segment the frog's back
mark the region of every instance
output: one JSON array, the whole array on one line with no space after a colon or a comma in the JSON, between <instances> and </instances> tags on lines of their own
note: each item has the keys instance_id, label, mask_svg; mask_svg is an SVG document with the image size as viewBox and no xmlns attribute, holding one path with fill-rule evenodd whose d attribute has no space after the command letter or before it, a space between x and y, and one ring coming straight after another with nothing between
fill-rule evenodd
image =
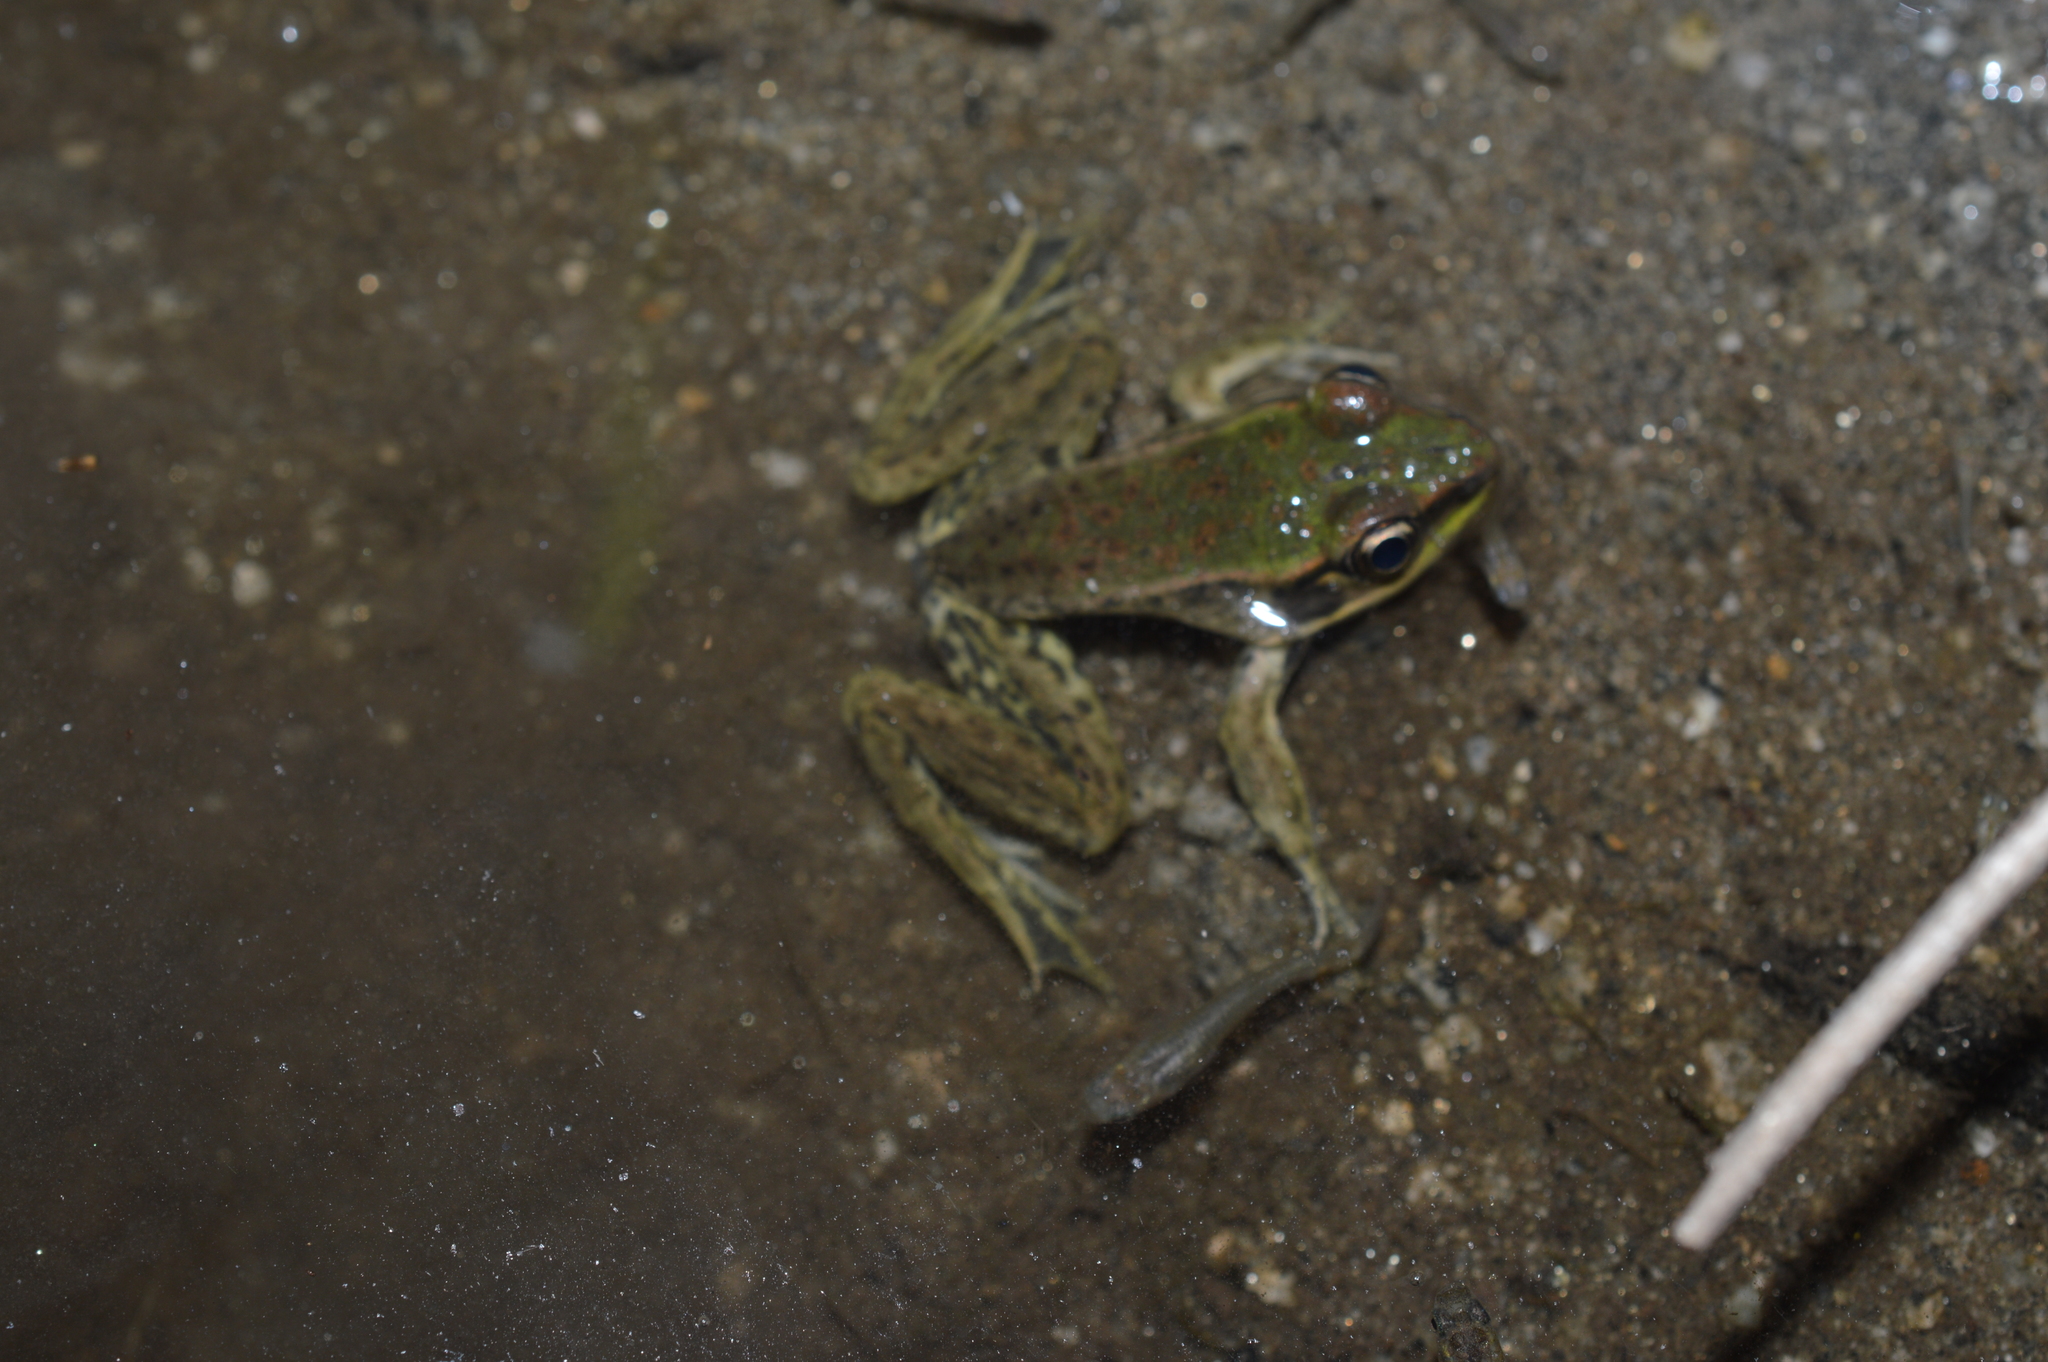
<instances>
[{"instance_id":1,"label":"frog's back","mask_svg":"<svg viewBox=\"0 0 2048 1362\"><path fill-rule=\"evenodd\" d=\"M1426 569L1482 502L1497 465L1491 441L1460 417L1388 404L1368 427L1327 430L1296 402L1277 402L1171 435L1123 454L1051 471L972 508L926 549L925 569L1000 617L1037 619L1116 612L1168 618L1265 645L1297 639L1393 594Z\"/></svg>"},{"instance_id":2,"label":"frog's back","mask_svg":"<svg viewBox=\"0 0 2048 1362\"><path fill-rule=\"evenodd\" d=\"M1157 594L1214 580L1283 581L1317 556L1286 521L1290 484L1261 453L1237 443L1183 442L1172 449L1146 449L1057 471L987 503L927 553L933 574L975 593L1001 612L1039 616L1137 608Z\"/></svg>"}]
</instances>

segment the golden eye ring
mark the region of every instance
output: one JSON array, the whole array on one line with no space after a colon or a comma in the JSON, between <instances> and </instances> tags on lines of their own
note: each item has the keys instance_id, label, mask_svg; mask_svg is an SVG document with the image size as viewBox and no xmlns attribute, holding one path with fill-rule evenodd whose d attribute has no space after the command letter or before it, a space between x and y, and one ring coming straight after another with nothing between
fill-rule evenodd
<instances>
[{"instance_id":1,"label":"golden eye ring","mask_svg":"<svg viewBox=\"0 0 2048 1362\"><path fill-rule=\"evenodd\" d=\"M1420 534L1414 521L1403 518L1379 523L1368 528L1350 552L1347 565L1354 576L1388 579L1397 575L1413 562Z\"/></svg>"}]
</instances>

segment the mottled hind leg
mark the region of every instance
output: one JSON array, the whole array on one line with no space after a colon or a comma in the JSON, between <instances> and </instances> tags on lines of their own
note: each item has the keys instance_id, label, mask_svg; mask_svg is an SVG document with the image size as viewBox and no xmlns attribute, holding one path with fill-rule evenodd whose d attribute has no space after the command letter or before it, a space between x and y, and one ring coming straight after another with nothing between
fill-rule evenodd
<instances>
[{"instance_id":1,"label":"mottled hind leg","mask_svg":"<svg viewBox=\"0 0 2048 1362\"><path fill-rule=\"evenodd\" d=\"M958 691L875 669L849 681L844 706L846 720L899 820L928 843L994 913L1024 957L1035 988L1046 970L1062 970L1107 991L1111 983L1075 934L1086 910L1042 873L1036 848L984 826L961 808L953 793L1044 839L1086 856L1108 848L1130 818L1128 783L1120 753L1094 690L1074 669L1071 653L1057 636L1036 627L1000 621L942 588L929 593L924 607L933 640Z\"/></svg>"}]
</instances>

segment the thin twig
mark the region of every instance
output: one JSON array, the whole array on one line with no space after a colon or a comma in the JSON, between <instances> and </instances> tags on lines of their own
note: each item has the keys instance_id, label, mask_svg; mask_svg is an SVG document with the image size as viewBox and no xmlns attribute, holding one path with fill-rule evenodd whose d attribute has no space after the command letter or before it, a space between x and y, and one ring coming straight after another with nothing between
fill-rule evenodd
<instances>
[{"instance_id":1,"label":"thin twig","mask_svg":"<svg viewBox=\"0 0 2048 1362\"><path fill-rule=\"evenodd\" d=\"M1684 1246L1704 1250L1717 1238L1775 1166L1897 1026L2003 910L2048 867L2048 793L2036 799L2008 829L1945 893L1814 1037L1780 1078L1764 1093L1748 1117L1710 1161L1711 1174L1672 1229L1673 1237Z\"/></svg>"}]
</instances>

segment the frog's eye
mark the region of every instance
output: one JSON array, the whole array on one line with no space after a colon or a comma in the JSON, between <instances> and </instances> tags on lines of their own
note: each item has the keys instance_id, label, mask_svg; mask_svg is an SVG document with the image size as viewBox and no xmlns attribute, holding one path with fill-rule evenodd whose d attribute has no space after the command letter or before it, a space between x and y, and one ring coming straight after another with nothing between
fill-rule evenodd
<instances>
[{"instance_id":1,"label":"frog's eye","mask_svg":"<svg viewBox=\"0 0 2048 1362\"><path fill-rule=\"evenodd\" d=\"M1353 363L1339 366L1325 375L1325 381L1355 382L1367 384L1385 390L1391 387L1389 381L1377 370L1365 365Z\"/></svg>"},{"instance_id":2,"label":"frog's eye","mask_svg":"<svg viewBox=\"0 0 2048 1362\"><path fill-rule=\"evenodd\" d=\"M1310 393L1311 418L1322 433L1333 438L1357 438L1361 445L1392 408L1393 400L1386 378L1367 366L1352 364L1332 369L1319 379Z\"/></svg>"},{"instance_id":3,"label":"frog's eye","mask_svg":"<svg viewBox=\"0 0 2048 1362\"><path fill-rule=\"evenodd\" d=\"M1369 528L1350 553L1347 565L1356 576L1391 577L1402 571L1411 561L1417 542L1417 530L1413 522L1402 519L1382 523Z\"/></svg>"}]
</instances>

